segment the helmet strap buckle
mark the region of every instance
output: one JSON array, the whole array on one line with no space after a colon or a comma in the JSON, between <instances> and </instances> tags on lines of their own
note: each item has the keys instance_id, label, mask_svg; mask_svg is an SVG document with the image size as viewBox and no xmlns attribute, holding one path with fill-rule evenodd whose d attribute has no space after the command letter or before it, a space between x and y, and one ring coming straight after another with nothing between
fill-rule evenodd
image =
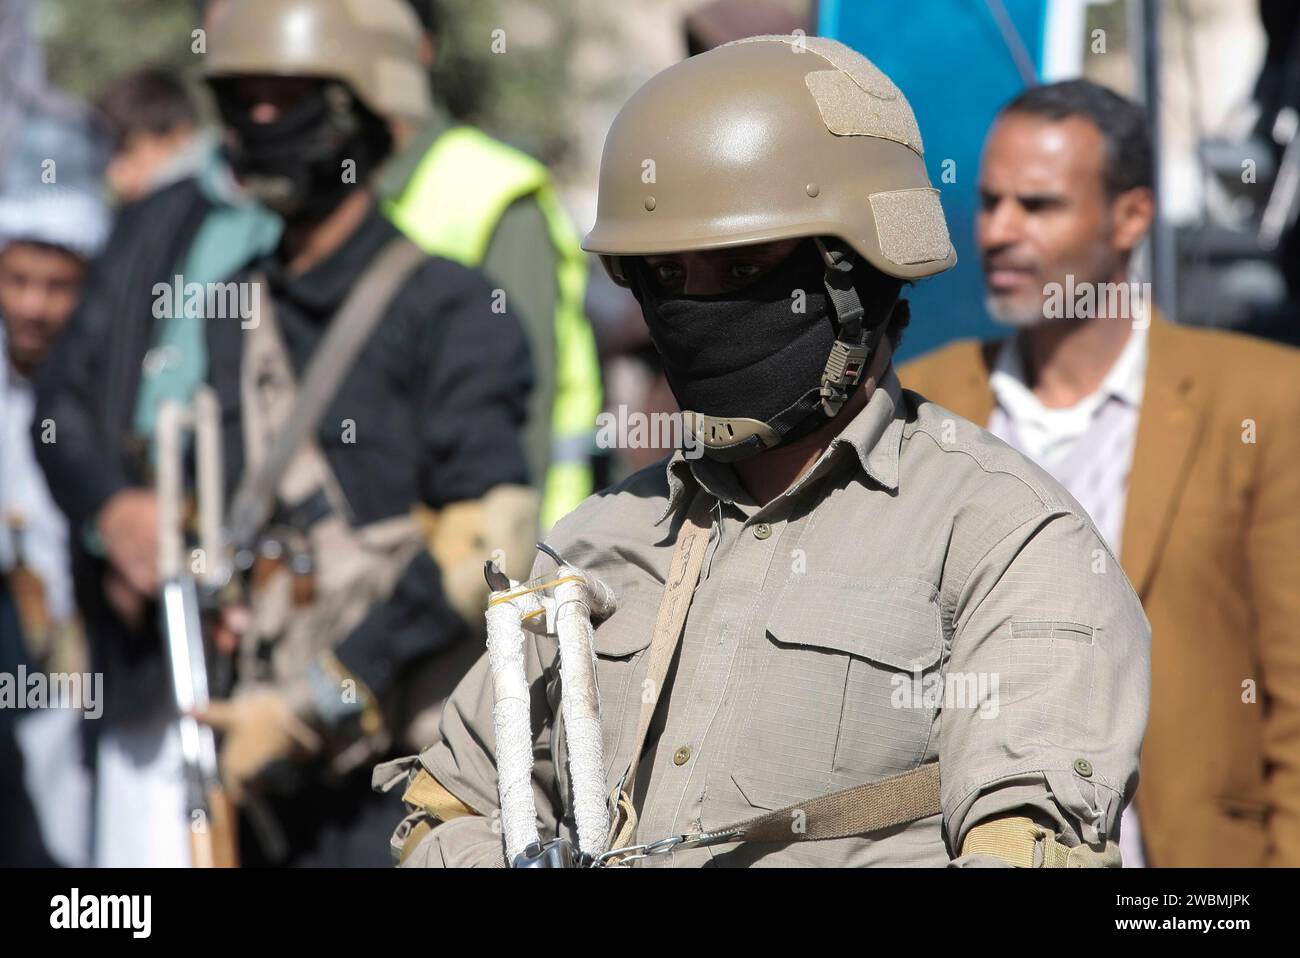
<instances>
[{"instance_id":1,"label":"helmet strap buckle","mask_svg":"<svg viewBox=\"0 0 1300 958\"><path fill-rule=\"evenodd\" d=\"M852 251L829 244L819 237L816 242L826 264L824 283L835 313L837 329L837 337L831 348L821 379L820 394L822 408L827 417L835 417L863 376L878 339L874 330L864 331L864 307L853 282L853 269L858 255Z\"/></svg>"},{"instance_id":2,"label":"helmet strap buckle","mask_svg":"<svg viewBox=\"0 0 1300 958\"><path fill-rule=\"evenodd\" d=\"M852 390L861 380L873 349L867 342L855 344L838 339L832 346L821 380L820 392L822 408L828 417L834 417L847 400Z\"/></svg>"}]
</instances>

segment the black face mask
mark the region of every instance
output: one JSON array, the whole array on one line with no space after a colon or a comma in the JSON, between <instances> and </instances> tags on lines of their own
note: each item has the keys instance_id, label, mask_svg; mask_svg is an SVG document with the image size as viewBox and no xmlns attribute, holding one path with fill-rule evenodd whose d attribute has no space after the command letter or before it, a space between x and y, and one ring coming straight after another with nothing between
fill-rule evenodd
<instances>
[{"instance_id":1,"label":"black face mask","mask_svg":"<svg viewBox=\"0 0 1300 958\"><path fill-rule=\"evenodd\" d=\"M683 411L710 417L753 420L777 427L780 444L805 435L827 420L816 394L837 334L836 316L825 286L826 266L814 242L804 241L774 269L754 283L734 292L704 296L665 293L658 287L644 261L637 257L629 271L632 291L640 303L652 339L663 360L666 377ZM755 442L733 449L717 449L705 444L705 455L730 461L754 454L773 442ZM879 298L882 290L860 291Z\"/></svg>"},{"instance_id":2,"label":"black face mask","mask_svg":"<svg viewBox=\"0 0 1300 958\"><path fill-rule=\"evenodd\" d=\"M392 148L391 137L385 123L362 105L340 84L324 84L286 111L273 123L256 123L250 118L246 106L238 100L229 81L213 84L223 120L234 133L234 142L227 146L227 157L237 177L262 204L290 221L317 221L335 209L352 191L363 188ZM344 161L355 162L354 175L345 176Z\"/></svg>"}]
</instances>

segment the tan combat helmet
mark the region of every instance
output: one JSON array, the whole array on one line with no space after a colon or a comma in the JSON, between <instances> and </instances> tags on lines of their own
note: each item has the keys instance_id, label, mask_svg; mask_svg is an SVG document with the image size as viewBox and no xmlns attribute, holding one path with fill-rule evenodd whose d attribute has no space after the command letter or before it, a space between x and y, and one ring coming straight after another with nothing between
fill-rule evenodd
<instances>
[{"instance_id":1,"label":"tan combat helmet","mask_svg":"<svg viewBox=\"0 0 1300 958\"><path fill-rule=\"evenodd\" d=\"M865 57L835 40L796 35L746 38L685 60L655 76L636 92L615 119L605 143L600 172L597 220L583 247L600 255L615 282L628 283L617 257L705 250L802 237L837 237L886 275L910 281L952 268L956 259L939 199L925 169L921 136L911 109L898 87Z\"/></svg>"},{"instance_id":2,"label":"tan combat helmet","mask_svg":"<svg viewBox=\"0 0 1300 958\"><path fill-rule=\"evenodd\" d=\"M304 76L342 79L371 111L383 118L404 120L419 125L432 113L429 81L419 56L421 27L415 14L403 0L232 0L209 37L205 74L208 79L239 75Z\"/></svg>"}]
</instances>

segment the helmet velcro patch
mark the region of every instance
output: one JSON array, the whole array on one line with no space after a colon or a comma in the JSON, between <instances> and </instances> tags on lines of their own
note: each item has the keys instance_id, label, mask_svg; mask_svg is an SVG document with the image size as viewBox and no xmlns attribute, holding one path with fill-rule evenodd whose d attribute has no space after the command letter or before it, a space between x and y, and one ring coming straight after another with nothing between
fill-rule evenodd
<instances>
[{"instance_id":1,"label":"helmet velcro patch","mask_svg":"<svg viewBox=\"0 0 1300 958\"><path fill-rule=\"evenodd\" d=\"M847 74L838 70L827 70L807 73L805 81L829 130L836 135L858 135L879 137L900 143L923 157L923 148L920 131L912 114L905 101L900 96L891 100L876 99L863 92L862 88Z\"/></svg>"},{"instance_id":2,"label":"helmet velcro patch","mask_svg":"<svg viewBox=\"0 0 1300 958\"><path fill-rule=\"evenodd\" d=\"M811 70L805 79L830 130L837 135L865 135L886 138L903 144L923 156L923 144L919 128L909 104L899 88L889 77L862 54L838 41L827 38L799 34L750 37L732 43L782 42L792 47L794 53L810 52L831 65L833 70Z\"/></svg>"},{"instance_id":3,"label":"helmet velcro patch","mask_svg":"<svg viewBox=\"0 0 1300 958\"><path fill-rule=\"evenodd\" d=\"M910 265L946 260L951 248L945 219L937 190L932 188L912 189L873 193L869 199L875 221L879 246L883 255L897 265Z\"/></svg>"}]
</instances>

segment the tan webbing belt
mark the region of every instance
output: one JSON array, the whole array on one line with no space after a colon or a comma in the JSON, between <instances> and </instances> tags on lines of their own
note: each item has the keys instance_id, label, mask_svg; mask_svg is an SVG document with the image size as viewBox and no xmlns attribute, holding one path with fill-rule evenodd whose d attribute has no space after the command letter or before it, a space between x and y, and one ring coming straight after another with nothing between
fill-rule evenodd
<instances>
[{"instance_id":1,"label":"tan webbing belt","mask_svg":"<svg viewBox=\"0 0 1300 958\"><path fill-rule=\"evenodd\" d=\"M742 841L785 842L841 838L883 830L937 814L941 811L939 764L935 762L879 781L854 786L787 806L720 829L668 838L650 845L634 845L638 817L631 798L645 740L660 697L667 672L679 644L709 539L705 521L712 498L701 491L693 498L679 534L654 629L646 675L651 695L643 697L630 765L610 797L613 808L610 848L603 861L612 864L671 850Z\"/></svg>"},{"instance_id":2,"label":"tan webbing belt","mask_svg":"<svg viewBox=\"0 0 1300 958\"><path fill-rule=\"evenodd\" d=\"M779 842L821 840L846 837L887 829L941 812L939 766L936 761L892 777L844 789L760 815L727 828L711 830L701 836L696 845L713 844L725 841L756 841Z\"/></svg>"}]
</instances>

